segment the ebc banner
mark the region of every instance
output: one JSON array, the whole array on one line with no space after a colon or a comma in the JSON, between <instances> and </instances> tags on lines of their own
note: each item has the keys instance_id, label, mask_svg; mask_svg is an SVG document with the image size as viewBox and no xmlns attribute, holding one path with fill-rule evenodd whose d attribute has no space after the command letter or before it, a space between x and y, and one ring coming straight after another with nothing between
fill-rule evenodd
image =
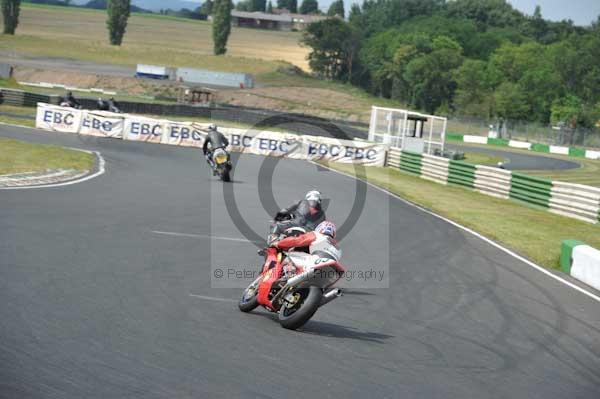
<instances>
[{"instance_id":1,"label":"ebc banner","mask_svg":"<svg viewBox=\"0 0 600 399\"><path fill-rule=\"evenodd\" d=\"M192 123L168 121L165 121L165 129L163 139L163 144L177 145L182 146L202 147L206 136L206 132L202 131L199 127L195 127Z\"/></svg>"},{"instance_id":2,"label":"ebc banner","mask_svg":"<svg viewBox=\"0 0 600 399\"><path fill-rule=\"evenodd\" d=\"M124 133L123 137L125 140L146 142L153 143L162 143L164 125L168 122L166 121L128 115L125 120L124 125Z\"/></svg>"},{"instance_id":3,"label":"ebc banner","mask_svg":"<svg viewBox=\"0 0 600 399\"><path fill-rule=\"evenodd\" d=\"M267 156L280 157L284 157L300 159L305 159L301 137L296 135L276 132L236 129L221 129L229 141L231 150L235 152L248 153Z\"/></svg>"},{"instance_id":4,"label":"ebc banner","mask_svg":"<svg viewBox=\"0 0 600 399\"><path fill-rule=\"evenodd\" d=\"M102 137L123 138L124 122L124 118L114 113L98 111L83 111L80 130L80 134L96 136Z\"/></svg>"},{"instance_id":5,"label":"ebc banner","mask_svg":"<svg viewBox=\"0 0 600 399\"><path fill-rule=\"evenodd\" d=\"M36 118L36 127L42 129L52 131L72 133L78 133L80 128L82 117L82 111L73 108L61 107L43 103L38 103Z\"/></svg>"},{"instance_id":6,"label":"ebc banner","mask_svg":"<svg viewBox=\"0 0 600 399\"><path fill-rule=\"evenodd\" d=\"M367 142L355 141L312 136L303 136L306 150L306 159L315 161L318 160L324 160L343 163L353 163L374 166L384 166L386 150L385 146L375 144Z\"/></svg>"}]
</instances>

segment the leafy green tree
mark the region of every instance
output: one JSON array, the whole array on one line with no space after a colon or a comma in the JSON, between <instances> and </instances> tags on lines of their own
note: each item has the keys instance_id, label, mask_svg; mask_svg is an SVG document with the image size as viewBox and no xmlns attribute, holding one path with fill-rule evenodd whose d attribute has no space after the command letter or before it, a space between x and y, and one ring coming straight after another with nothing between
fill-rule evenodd
<instances>
[{"instance_id":1,"label":"leafy green tree","mask_svg":"<svg viewBox=\"0 0 600 399\"><path fill-rule=\"evenodd\" d=\"M540 42L546 43L552 39L549 35L549 30L547 22L543 18L541 12L541 6L537 5L534 12L533 16L529 20L529 25L530 35Z\"/></svg>"},{"instance_id":2,"label":"leafy green tree","mask_svg":"<svg viewBox=\"0 0 600 399\"><path fill-rule=\"evenodd\" d=\"M280 10L284 8L288 10L292 13L297 13L298 9L297 2L297 0L277 0L277 6Z\"/></svg>"},{"instance_id":3,"label":"leafy green tree","mask_svg":"<svg viewBox=\"0 0 600 399\"><path fill-rule=\"evenodd\" d=\"M358 21L362 15L362 12L360 7L357 3L353 3L350 10L349 14L349 18L348 18L350 23L354 23Z\"/></svg>"},{"instance_id":4,"label":"leafy green tree","mask_svg":"<svg viewBox=\"0 0 600 399\"><path fill-rule=\"evenodd\" d=\"M245 1L240 1L236 4L235 9L238 11L251 12L252 10L252 4L251 0L243 0Z\"/></svg>"},{"instance_id":5,"label":"leafy green tree","mask_svg":"<svg viewBox=\"0 0 600 399\"><path fill-rule=\"evenodd\" d=\"M343 19L345 17L345 13L344 4L343 0L334 0L336 1L332 2L328 10L327 15L330 16L339 16Z\"/></svg>"},{"instance_id":6,"label":"leafy green tree","mask_svg":"<svg viewBox=\"0 0 600 399\"><path fill-rule=\"evenodd\" d=\"M108 0L107 13L108 14L107 25L109 32L109 38L112 45L120 46L122 42L126 29L131 7L130 0Z\"/></svg>"},{"instance_id":7,"label":"leafy green tree","mask_svg":"<svg viewBox=\"0 0 600 399\"><path fill-rule=\"evenodd\" d=\"M19 0L2 0L1 4L4 24L4 34L14 35L19 22L20 7L21 1Z\"/></svg>"},{"instance_id":8,"label":"leafy green tree","mask_svg":"<svg viewBox=\"0 0 600 399\"><path fill-rule=\"evenodd\" d=\"M564 123L569 126L574 127L582 120L583 114L583 104L580 98L572 95L556 100L552 105L551 114L551 121L553 125L557 125L560 123Z\"/></svg>"},{"instance_id":9,"label":"leafy green tree","mask_svg":"<svg viewBox=\"0 0 600 399\"><path fill-rule=\"evenodd\" d=\"M250 3L251 7L250 11L253 11L264 12L266 8L266 0L250 0Z\"/></svg>"},{"instance_id":10,"label":"leafy green tree","mask_svg":"<svg viewBox=\"0 0 600 399\"><path fill-rule=\"evenodd\" d=\"M402 75L404 80L410 85L410 95L409 100L412 105L430 112L435 112L441 105L450 103L456 89L455 70L460 67L464 60L462 55L460 46L447 37L439 37L434 40L433 45L433 51L428 54L415 58L407 64L405 70Z\"/></svg>"},{"instance_id":11,"label":"leafy green tree","mask_svg":"<svg viewBox=\"0 0 600 399\"><path fill-rule=\"evenodd\" d=\"M205 0L202 4L200 8L199 12L204 15L211 15L212 13L213 4L214 4L212 0Z\"/></svg>"},{"instance_id":12,"label":"leafy green tree","mask_svg":"<svg viewBox=\"0 0 600 399\"><path fill-rule=\"evenodd\" d=\"M337 18L331 18L326 20L313 23L309 25L303 33L302 43L312 48L312 50L308 57L309 63L312 70L322 77L328 79L351 80L354 66L356 62L357 55L359 50L357 46L360 41L357 40L356 33L349 24Z\"/></svg>"},{"instance_id":13,"label":"leafy green tree","mask_svg":"<svg viewBox=\"0 0 600 399\"><path fill-rule=\"evenodd\" d=\"M314 14L318 12L319 10L318 1L316 0L303 0L299 10L301 14Z\"/></svg>"},{"instance_id":14,"label":"leafy green tree","mask_svg":"<svg viewBox=\"0 0 600 399\"><path fill-rule=\"evenodd\" d=\"M447 12L450 17L461 17L473 20L476 22L480 30L484 31L488 26L497 27L503 27L518 26L522 24L526 21L525 16L520 12L516 10L505 0L457 0L447 3Z\"/></svg>"},{"instance_id":15,"label":"leafy green tree","mask_svg":"<svg viewBox=\"0 0 600 399\"><path fill-rule=\"evenodd\" d=\"M479 60L466 60L456 72L455 77L457 88L454 99L454 103L457 113L464 115L476 116L486 118L491 116L493 100L492 93L487 64L486 62Z\"/></svg>"},{"instance_id":16,"label":"leafy green tree","mask_svg":"<svg viewBox=\"0 0 600 399\"><path fill-rule=\"evenodd\" d=\"M520 86L517 84L509 82L504 82L495 91L494 96L495 114L507 120L523 120L528 119L530 108L526 95Z\"/></svg>"},{"instance_id":17,"label":"leafy green tree","mask_svg":"<svg viewBox=\"0 0 600 399\"><path fill-rule=\"evenodd\" d=\"M273 14L273 6L271 0L269 0L267 6L266 12L270 14Z\"/></svg>"},{"instance_id":18,"label":"leafy green tree","mask_svg":"<svg viewBox=\"0 0 600 399\"><path fill-rule=\"evenodd\" d=\"M215 55L222 55L226 53L227 49L227 43L231 30L231 11L233 7L233 4L231 0L215 0L213 7L213 20L212 25L213 47L213 51Z\"/></svg>"}]
</instances>

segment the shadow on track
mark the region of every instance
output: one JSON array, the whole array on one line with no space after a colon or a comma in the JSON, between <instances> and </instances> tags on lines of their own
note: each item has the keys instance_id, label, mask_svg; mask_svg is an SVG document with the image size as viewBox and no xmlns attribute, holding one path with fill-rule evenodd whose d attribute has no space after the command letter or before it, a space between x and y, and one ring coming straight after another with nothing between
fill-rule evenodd
<instances>
[{"instance_id":1,"label":"shadow on track","mask_svg":"<svg viewBox=\"0 0 600 399\"><path fill-rule=\"evenodd\" d=\"M339 338L344 338L383 344L385 340L392 338L395 336L373 332L360 331L354 328L325 322L310 320L302 329L298 330L303 333L308 334L326 337Z\"/></svg>"},{"instance_id":2,"label":"shadow on track","mask_svg":"<svg viewBox=\"0 0 600 399\"><path fill-rule=\"evenodd\" d=\"M386 339L395 338L395 336L373 332L361 331L355 328L321 321L310 320L306 325L296 331L297 333L314 335L324 337L353 339L368 342L383 344ZM254 315L258 315L269 319L273 321L277 322L277 316L275 313L257 312L253 312Z\"/></svg>"}]
</instances>

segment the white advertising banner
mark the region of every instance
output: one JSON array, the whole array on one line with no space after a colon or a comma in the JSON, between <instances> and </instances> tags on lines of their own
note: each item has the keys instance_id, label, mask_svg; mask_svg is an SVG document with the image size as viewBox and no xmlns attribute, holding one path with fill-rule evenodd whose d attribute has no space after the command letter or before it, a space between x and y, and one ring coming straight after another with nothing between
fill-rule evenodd
<instances>
[{"instance_id":1,"label":"white advertising banner","mask_svg":"<svg viewBox=\"0 0 600 399\"><path fill-rule=\"evenodd\" d=\"M80 134L96 136L102 137L123 138L124 124L124 116L113 113L101 111L82 111L82 115L81 126L79 132Z\"/></svg>"},{"instance_id":2,"label":"white advertising banner","mask_svg":"<svg viewBox=\"0 0 600 399\"><path fill-rule=\"evenodd\" d=\"M133 141L140 141L160 144L163 139L164 125L166 121L148 118L140 117L132 115L127 115L124 122L124 130L123 139Z\"/></svg>"},{"instance_id":3,"label":"white advertising banner","mask_svg":"<svg viewBox=\"0 0 600 399\"><path fill-rule=\"evenodd\" d=\"M202 147L207 134L207 124L161 120L133 115L96 111L83 111L40 103L38 105L36 126L42 129L83 134L104 137L121 138L125 140L182 146ZM306 160L320 160L376 166L383 166L387 149L384 145L368 142L336 139L316 136L301 135L279 132L232 128L218 128L229 139L230 151L250 154Z\"/></svg>"},{"instance_id":4,"label":"white advertising banner","mask_svg":"<svg viewBox=\"0 0 600 399\"><path fill-rule=\"evenodd\" d=\"M323 160L335 162L362 164L372 166L384 166L386 150L385 146L368 142L349 140L339 140L331 138L312 136L303 136L303 140L306 145L306 154L308 160Z\"/></svg>"},{"instance_id":5,"label":"white advertising banner","mask_svg":"<svg viewBox=\"0 0 600 399\"><path fill-rule=\"evenodd\" d=\"M285 157L297 159L307 159L305 154L302 136L295 135L276 132L251 130L230 128L219 129L229 140L231 151L236 152L278 157Z\"/></svg>"},{"instance_id":6,"label":"white advertising banner","mask_svg":"<svg viewBox=\"0 0 600 399\"><path fill-rule=\"evenodd\" d=\"M181 146L202 147L207 133L203 131L198 127L194 127L194 123L168 121L164 121L163 144L177 145Z\"/></svg>"},{"instance_id":7,"label":"white advertising banner","mask_svg":"<svg viewBox=\"0 0 600 399\"><path fill-rule=\"evenodd\" d=\"M385 159L386 147L382 145L359 141L343 140L314 136L289 134L277 132L225 128L221 131L229 138L231 151L268 156L307 160L325 160L346 163L356 163L377 166L383 166Z\"/></svg>"},{"instance_id":8,"label":"white advertising banner","mask_svg":"<svg viewBox=\"0 0 600 399\"><path fill-rule=\"evenodd\" d=\"M36 127L42 129L52 131L72 133L79 133L82 117L82 111L72 108L55 106L43 103L38 103L36 118Z\"/></svg>"}]
</instances>

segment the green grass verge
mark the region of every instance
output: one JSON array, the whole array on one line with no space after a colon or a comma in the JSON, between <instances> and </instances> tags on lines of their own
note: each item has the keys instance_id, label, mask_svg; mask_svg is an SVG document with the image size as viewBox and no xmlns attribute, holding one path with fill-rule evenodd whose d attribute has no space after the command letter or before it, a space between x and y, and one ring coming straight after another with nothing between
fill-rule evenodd
<instances>
[{"instance_id":1,"label":"green grass verge","mask_svg":"<svg viewBox=\"0 0 600 399\"><path fill-rule=\"evenodd\" d=\"M44 171L50 169L73 169L81 171L92 170L94 163L94 158L91 154L50 145L34 144L17 140L4 138L0 138L0 175L27 172L33 172Z\"/></svg>"},{"instance_id":2,"label":"green grass verge","mask_svg":"<svg viewBox=\"0 0 600 399\"><path fill-rule=\"evenodd\" d=\"M552 180L600 187L600 160L593 160L585 158L546 153L542 153L520 149L505 147L499 148L497 147L493 149L509 153L519 153L531 156L541 156L565 160L578 163L580 167L575 169L551 171L547 170L527 170L519 171L524 174L548 179ZM490 148L487 146L482 146L465 143L461 143L461 145L476 148Z\"/></svg>"},{"instance_id":3,"label":"green grass verge","mask_svg":"<svg viewBox=\"0 0 600 399\"><path fill-rule=\"evenodd\" d=\"M441 185L389 168L368 167L356 177L372 183L474 230L547 268L559 268L560 242L565 239L575 239L583 241L592 246L600 248L600 225L594 225L557 215L508 200L502 200L459 187ZM328 166L352 175L356 174L352 165L329 162Z\"/></svg>"},{"instance_id":4,"label":"green grass verge","mask_svg":"<svg viewBox=\"0 0 600 399\"><path fill-rule=\"evenodd\" d=\"M471 164L477 165L492 166L497 166L498 162L503 162L505 158L485 154L481 153L471 152L465 152L465 161Z\"/></svg>"},{"instance_id":5,"label":"green grass verge","mask_svg":"<svg viewBox=\"0 0 600 399\"><path fill-rule=\"evenodd\" d=\"M15 89L22 89L22 88L17 82L14 78L7 79L3 78L0 78L0 88Z\"/></svg>"}]
</instances>

